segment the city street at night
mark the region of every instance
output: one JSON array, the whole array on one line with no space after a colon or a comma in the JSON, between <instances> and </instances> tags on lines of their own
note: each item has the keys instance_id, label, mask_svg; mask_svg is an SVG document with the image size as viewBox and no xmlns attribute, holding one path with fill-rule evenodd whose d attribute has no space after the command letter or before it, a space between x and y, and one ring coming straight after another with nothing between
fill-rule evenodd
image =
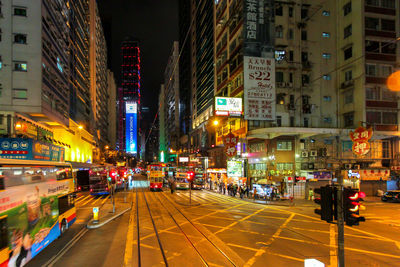
<instances>
[{"instance_id":1,"label":"city street at night","mask_svg":"<svg viewBox=\"0 0 400 267\"><path fill-rule=\"evenodd\" d=\"M84 230L82 223L87 217L92 207L111 200L107 197L95 198L85 194L78 195L76 204L78 217L75 228L68 229L75 234L63 236L48 247L45 251L30 262L27 266L40 266L61 252L50 266L139 266L139 260L143 266L163 266L167 262L169 266L268 266L272 263L276 266L304 266L304 259L315 258L329 266L336 266L336 225L320 221L313 211L316 205L311 201L289 206L285 204L275 203L269 205L259 204L204 190L200 191L192 191L192 205L189 205L189 191L179 191L173 194L166 190L162 192L148 192L146 180L139 176L135 182L128 199L132 202L132 209L120 217L98 229ZM367 221L358 227L345 227L345 245L346 265L351 266L397 266L400 262L400 227L398 223L400 207L397 203L385 203L371 200L366 202L365 216ZM68 244L65 248L58 251L60 244ZM77 235L80 240L72 244L67 240L76 240ZM117 197L117 201L124 201L122 197Z\"/></svg>"}]
</instances>

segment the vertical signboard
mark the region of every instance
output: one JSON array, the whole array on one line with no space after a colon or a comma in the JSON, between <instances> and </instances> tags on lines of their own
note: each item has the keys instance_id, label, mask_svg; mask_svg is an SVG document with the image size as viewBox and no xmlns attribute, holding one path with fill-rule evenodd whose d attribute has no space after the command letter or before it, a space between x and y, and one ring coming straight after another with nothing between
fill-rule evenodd
<instances>
[{"instance_id":1,"label":"vertical signboard","mask_svg":"<svg viewBox=\"0 0 400 267\"><path fill-rule=\"evenodd\" d=\"M137 102L126 102L126 137L125 135L126 141L125 139L126 147L126 152L129 153L136 154L137 152Z\"/></svg>"},{"instance_id":2,"label":"vertical signboard","mask_svg":"<svg viewBox=\"0 0 400 267\"><path fill-rule=\"evenodd\" d=\"M274 58L250 57L244 56L244 111L245 109L244 117L248 120L275 120L275 62Z\"/></svg>"}]
</instances>

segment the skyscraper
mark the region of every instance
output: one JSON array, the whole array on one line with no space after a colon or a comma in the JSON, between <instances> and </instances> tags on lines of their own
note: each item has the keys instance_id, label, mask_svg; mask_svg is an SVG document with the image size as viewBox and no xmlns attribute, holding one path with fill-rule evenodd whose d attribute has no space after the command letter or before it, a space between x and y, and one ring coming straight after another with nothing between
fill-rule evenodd
<instances>
[{"instance_id":1,"label":"skyscraper","mask_svg":"<svg viewBox=\"0 0 400 267\"><path fill-rule=\"evenodd\" d=\"M139 137L140 129L138 121L140 120L140 83L141 79L140 74L140 54L139 41L127 38L121 45L121 83L119 91L119 111L118 134L118 149L133 154L140 154L140 149L138 139Z\"/></svg>"}]
</instances>

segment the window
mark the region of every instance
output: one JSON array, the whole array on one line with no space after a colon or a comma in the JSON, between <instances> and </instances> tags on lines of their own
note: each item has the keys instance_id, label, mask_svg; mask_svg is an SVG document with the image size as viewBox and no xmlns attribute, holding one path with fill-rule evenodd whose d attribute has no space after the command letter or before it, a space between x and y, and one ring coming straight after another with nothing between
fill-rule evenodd
<instances>
[{"instance_id":1,"label":"window","mask_svg":"<svg viewBox=\"0 0 400 267\"><path fill-rule=\"evenodd\" d=\"M306 30L302 30L301 33L301 40L307 40L307 31Z\"/></svg>"},{"instance_id":2,"label":"window","mask_svg":"<svg viewBox=\"0 0 400 267\"><path fill-rule=\"evenodd\" d=\"M344 126L347 127L354 126L354 113L352 112L348 112L350 113L346 113L343 115L344 119Z\"/></svg>"},{"instance_id":3,"label":"window","mask_svg":"<svg viewBox=\"0 0 400 267\"><path fill-rule=\"evenodd\" d=\"M309 85L310 81L310 79L309 75L305 74L302 74L302 86L306 86Z\"/></svg>"},{"instance_id":4,"label":"window","mask_svg":"<svg viewBox=\"0 0 400 267\"><path fill-rule=\"evenodd\" d=\"M280 25L276 27L275 30L275 37L278 38L283 38L283 27Z\"/></svg>"},{"instance_id":5,"label":"window","mask_svg":"<svg viewBox=\"0 0 400 267\"><path fill-rule=\"evenodd\" d=\"M27 16L27 12L26 8L19 7L17 8L18 7L14 8L14 15L19 16Z\"/></svg>"},{"instance_id":6,"label":"window","mask_svg":"<svg viewBox=\"0 0 400 267\"><path fill-rule=\"evenodd\" d=\"M366 0L366 4L372 6L377 6L378 8L379 4L379 0Z\"/></svg>"},{"instance_id":7,"label":"window","mask_svg":"<svg viewBox=\"0 0 400 267\"><path fill-rule=\"evenodd\" d=\"M366 40L365 43L365 48L367 52L370 52L379 53L379 45L380 43L376 41Z\"/></svg>"},{"instance_id":8,"label":"window","mask_svg":"<svg viewBox=\"0 0 400 267\"><path fill-rule=\"evenodd\" d=\"M322 15L325 16L330 16L330 11L324 10L323 12L322 10Z\"/></svg>"},{"instance_id":9,"label":"window","mask_svg":"<svg viewBox=\"0 0 400 267\"><path fill-rule=\"evenodd\" d=\"M331 58L331 54L329 53L323 53L322 56L324 59L330 59Z\"/></svg>"},{"instance_id":10,"label":"window","mask_svg":"<svg viewBox=\"0 0 400 267\"><path fill-rule=\"evenodd\" d=\"M276 82L284 82L284 79L283 72L276 72Z\"/></svg>"},{"instance_id":11,"label":"window","mask_svg":"<svg viewBox=\"0 0 400 267\"><path fill-rule=\"evenodd\" d=\"M395 124L399 123L397 121L397 113L393 112L383 112L382 115L383 120L383 124Z\"/></svg>"},{"instance_id":12,"label":"window","mask_svg":"<svg viewBox=\"0 0 400 267\"><path fill-rule=\"evenodd\" d=\"M283 6L277 6L275 9L275 15L278 16L283 16Z\"/></svg>"},{"instance_id":13,"label":"window","mask_svg":"<svg viewBox=\"0 0 400 267\"><path fill-rule=\"evenodd\" d=\"M294 32L293 29L289 28L288 31L288 40L293 40L294 36Z\"/></svg>"},{"instance_id":14,"label":"window","mask_svg":"<svg viewBox=\"0 0 400 267\"><path fill-rule=\"evenodd\" d=\"M381 68L381 76L383 77L387 77L393 72L392 70L392 66L390 65L382 65Z\"/></svg>"},{"instance_id":15,"label":"window","mask_svg":"<svg viewBox=\"0 0 400 267\"><path fill-rule=\"evenodd\" d=\"M27 63L25 62L14 62L14 70L17 71L27 71Z\"/></svg>"},{"instance_id":16,"label":"window","mask_svg":"<svg viewBox=\"0 0 400 267\"><path fill-rule=\"evenodd\" d=\"M381 45L381 53L392 54L396 54L396 50L397 46L396 43L388 43L382 42Z\"/></svg>"},{"instance_id":17,"label":"window","mask_svg":"<svg viewBox=\"0 0 400 267\"><path fill-rule=\"evenodd\" d=\"M323 100L326 102L331 102L331 96L323 96Z\"/></svg>"},{"instance_id":18,"label":"window","mask_svg":"<svg viewBox=\"0 0 400 267\"><path fill-rule=\"evenodd\" d=\"M350 47L344 50L344 60L346 60L352 57L352 47Z\"/></svg>"},{"instance_id":19,"label":"window","mask_svg":"<svg viewBox=\"0 0 400 267\"><path fill-rule=\"evenodd\" d=\"M349 81L352 80L352 70L347 70L349 71L345 71L345 81Z\"/></svg>"},{"instance_id":20,"label":"window","mask_svg":"<svg viewBox=\"0 0 400 267\"><path fill-rule=\"evenodd\" d=\"M277 150L280 151L291 151L292 149L292 141L277 141Z\"/></svg>"},{"instance_id":21,"label":"window","mask_svg":"<svg viewBox=\"0 0 400 267\"><path fill-rule=\"evenodd\" d=\"M303 126L305 127L309 127L309 119L307 118L303 118Z\"/></svg>"},{"instance_id":22,"label":"window","mask_svg":"<svg viewBox=\"0 0 400 267\"><path fill-rule=\"evenodd\" d=\"M65 212L69 210L73 207L74 207L74 199L72 195L70 194L63 196L58 198L59 214L65 213Z\"/></svg>"},{"instance_id":23,"label":"window","mask_svg":"<svg viewBox=\"0 0 400 267\"><path fill-rule=\"evenodd\" d=\"M349 2L343 6L343 8L344 16L349 15L347 14L351 13L352 10L351 1Z\"/></svg>"},{"instance_id":24,"label":"window","mask_svg":"<svg viewBox=\"0 0 400 267\"><path fill-rule=\"evenodd\" d=\"M291 71L289 74L289 82L292 83L293 83L293 74Z\"/></svg>"},{"instance_id":25,"label":"window","mask_svg":"<svg viewBox=\"0 0 400 267\"><path fill-rule=\"evenodd\" d=\"M13 89L13 99L27 99L27 89Z\"/></svg>"},{"instance_id":26,"label":"window","mask_svg":"<svg viewBox=\"0 0 400 267\"><path fill-rule=\"evenodd\" d=\"M331 80L331 76L329 74L325 74L324 76L323 74L323 79L326 80Z\"/></svg>"},{"instance_id":27,"label":"window","mask_svg":"<svg viewBox=\"0 0 400 267\"><path fill-rule=\"evenodd\" d=\"M381 6L385 8L393 8L394 10L395 6L395 0L381 0L382 2L381 1Z\"/></svg>"},{"instance_id":28,"label":"window","mask_svg":"<svg viewBox=\"0 0 400 267\"><path fill-rule=\"evenodd\" d=\"M389 89L382 88L382 98L380 99L388 101L394 101L397 97L397 93L393 91L387 90Z\"/></svg>"},{"instance_id":29,"label":"window","mask_svg":"<svg viewBox=\"0 0 400 267\"><path fill-rule=\"evenodd\" d=\"M379 19L377 18L366 17L365 20L365 28L368 29L379 30Z\"/></svg>"},{"instance_id":30,"label":"window","mask_svg":"<svg viewBox=\"0 0 400 267\"><path fill-rule=\"evenodd\" d=\"M286 51L284 50L276 50L275 53L275 59L278 61L284 60L285 58Z\"/></svg>"},{"instance_id":31,"label":"window","mask_svg":"<svg viewBox=\"0 0 400 267\"><path fill-rule=\"evenodd\" d=\"M352 24L348 25L348 26L344 28L344 39L345 39L350 36L352 35Z\"/></svg>"},{"instance_id":32,"label":"window","mask_svg":"<svg viewBox=\"0 0 400 267\"><path fill-rule=\"evenodd\" d=\"M326 32L323 32L322 35L322 37L327 38L329 38L330 37L330 33Z\"/></svg>"},{"instance_id":33,"label":"window","mask_svg":"<svg viewBox=\"0 0 400 267\"><path fill-rule=\"evenodd\" d=\"M293 170L293 163L277 163L276 166L276 170L282 171L285 170Z\"/></svg>"},{"instance_id":34,"label":"window","mask_svg":"<svg viewBox=\"0 0 400 267\"><path fill-rule=\"evenodd\" d=\"M290 127L294 127L295 125L295 120L294 116L290 116Z\"/></svg>"},{"instance_id":35,"label":"window","mask_svg":"<svg viewBox=\"0 0 400 267\"><path fill-rule=\"evenodd\" d=\"M381 30L384 31L395 31L395 21L393 20L382 19L381 22Z\"/></svg>"},{"instance_id":36,"label":"window","mask_svg":"<svg viewBox=\"0 0 400 267\"><path fill-rule=\"evenodd\" d=\"M288 13L289 17L293 17L293 7L289 7L289 11L288 9L289 12Z\"/></svg>"},{"instance_id":37,"label":"window","mask_svg":"<svg viewBox=\"0 0 400 267\"><path fill-rule=\"evenodd\" d=\"M377 76L377 66L374 64L366 64L365 69L365 70L367 76L371 76L373 77Z\"/></svg>"},{"instance_id":38,"label":"window","mask_svg":"<svg viewBox=\"0 0 400 267\"><path fill-rule=\"evenodd\" d=\"M308 9L304 8L302 8L301 11L301 19L305 19L308 15Z\"/></svg>"},{"instance_id":39,"label":"window","mask_svg":"<svg viewBox=\"0 0 400 267\"><path fill-rule=\"evenodd\" d=\"M369 100L379 100L380 98L380 88L378 87L367 87L366 90L366 99Z\"/></svg>"},{"instance_id":40,"label":"window","mask_svg":"<svg viewBox=\"0 0 400 267\"><path fill-rule=\"evenodd\" d=\"M353 90L349 91L344 94L344 102L345 104L349 104L353 103Z\"/></svg>"},{"instance_id":41,"label":"window","mask_svg":"<svg viewBox=\"0 0 400 267\"><path fill-rule=\"evenodd\" d=\"M303 62L307 62L308 60L308 53L306 52L302 52L301 55L301 61Z\"/></svg>"},{"instance_id":42,"label":"window","mask_svg":"<svg viewBox=\"0 0 400 267\"><path fill-rule=\"evenodd\" d=\"M25 44L27 43L27 38L26 34L15 34L14 37L14 43Z\"/></svg>"},{"instance_id":43,"label":"window","mask_svg":"<svg viewBox=\"0 0 400 267\"><path fill-rule=\"evenodd\" d=\"M294 51L290 50L289 53L289 61L292 62L294 61Z\"/></svg>"},{"instance_id":44,"label":"window","mask_svg":"<svg viewBox=\"0 0 400 267\"><path fill-rule=\"evenodd\" d=\"M380 124L381 122L381 112L375 111L367 111L366 114L366 119L368 123L370 123L375 124L373 123Z\"/></svg>"},{"instance_id":45,"label":"window","mask_svg":"<svg viewBox=\"0 0 400 267\"><path fill-rule=\"evenodd\" d=\"M323 120L324 123L330 123L328 124L332 123L332 118L330 117L324 117Z\"/></svg>"}]
</instances>

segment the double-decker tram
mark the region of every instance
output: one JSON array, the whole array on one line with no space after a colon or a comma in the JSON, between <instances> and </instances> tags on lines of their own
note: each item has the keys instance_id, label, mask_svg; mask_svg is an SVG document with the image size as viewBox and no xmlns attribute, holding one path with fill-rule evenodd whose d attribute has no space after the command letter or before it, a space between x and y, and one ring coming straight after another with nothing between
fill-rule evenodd
<instances>
[{"instance_id":1,"label":"double-decker tram","mask_svg":"<svg viewBox=\"0 0 400 267\"><path fill-rule=\"evenodd\" d=\"M189 182L187 178L188 178L188 169L186 168L177 168L176 173L175 179L176 185L176 189L189 189Z\"/></svg>"},{"instance_id":2,"label":"double-decker tram","mask_svg":"<svg viewBox=\"0 0 400 267\"><path fill-rule=\"evenodd\" d=\"M164 168L166 167L161 164L149 164L147 167L147 177L149 185L150 191L162 190L164 177Z\"/></svg>"},{"instance_id":3,"label":"double-decker tram","mask_svg":"<svg viewBox=\"0 0 400 267\"><path fill-rule=\"evenodd\" d=\"M74 191L75 187L72 169L71 165L67 163L30 160L0 159L0 266L23 266L72 225L76 218L76 209L74 205Z\"/></svg>"},{"instance_id":4,"label":"double-decker tram","mask_svg":"<svg viewBox=\"0 0 400 267\"><path fill-rule=\"evenodd\" d=\"M116 175L116 171L110 171L108 167L95 167L90 170L89 175L89 180L90 194L93 195L108 195L110 190L108 180L108 175Z\"/></svg>"},{"instance_id":5,"label":"double-decker tram","mask_svg":"<svg viewBox=\"0 0 400 267\"><path fill-rule=\"evenodd\" d=\"M195 174L194 179L192 185L192 189L196 189L200 190L205 188L205 179L204 170L201 168L195 168L194 171Z\"/></svg>"}]
</instances>

